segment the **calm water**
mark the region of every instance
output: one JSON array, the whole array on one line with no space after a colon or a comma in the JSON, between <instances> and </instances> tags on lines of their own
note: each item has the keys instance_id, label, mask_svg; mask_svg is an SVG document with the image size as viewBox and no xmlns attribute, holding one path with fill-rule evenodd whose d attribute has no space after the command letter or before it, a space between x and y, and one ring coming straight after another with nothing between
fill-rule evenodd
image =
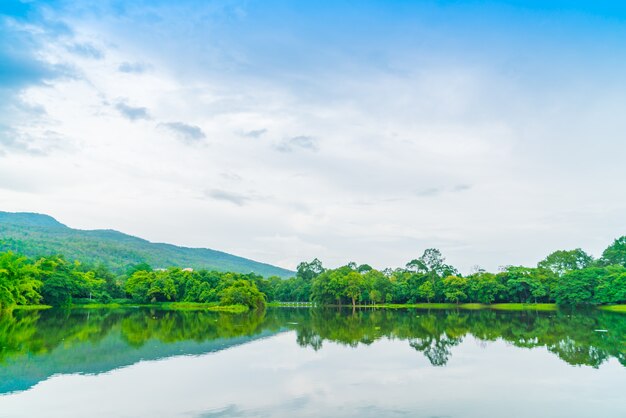
<instances>
[{"instance_id":1,"label":"calm water","mask_svg":"<svg viewBox=\"0 0 626 418\"><path fill-rule=\"evenodd\" d=\"M517 313L433 311L326 311L286 308L269 310L263 314L235 315L200 312L171 312L148 310L18 312L0 317L0 417L192 417L446 417L482 418L497 417L626 417L626 315L599 312L577 313Z\"/></svg>"}]
</instances>

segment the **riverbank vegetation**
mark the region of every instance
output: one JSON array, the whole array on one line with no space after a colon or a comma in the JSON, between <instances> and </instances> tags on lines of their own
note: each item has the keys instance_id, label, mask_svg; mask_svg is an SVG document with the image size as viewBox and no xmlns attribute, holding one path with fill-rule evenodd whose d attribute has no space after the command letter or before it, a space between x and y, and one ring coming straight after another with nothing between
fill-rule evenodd
<instances>
[{"instance_id":1,"label":"riverbank vegetation","mask_svg":"<svg viewBox=\"0 0 626 418\"><path fill-rule=\"evenodd\" d=\"M507 266L494 274L476 267L471 274L461 275L456 268L448 264L438 249L429 249L402 268L377 270L366 264L351 263L334 269L326 269L319 260L300 263L295 276L286 280L276 277L265 278L252 273L246 274L177 268L153 269L145 263L128 266L124 275L113 274L104 264L90 265L70 261L59 255L31 258L10 252L0 253L0 308L41 305L62 306L104 304L110 306L130 304L145 306L168 303L172 309L208 309L234 311L263 309L268 302L311 302L317 306L421 307L436 308L463 307L469 309L480 309L488 305L491 309L526 309L545 310L554 309L556 305L617 305L626 303L626 237L620 237L607 248L599 259L595 259L580 249L553 252L535 267Z\"/></svg>"}]
</instances>

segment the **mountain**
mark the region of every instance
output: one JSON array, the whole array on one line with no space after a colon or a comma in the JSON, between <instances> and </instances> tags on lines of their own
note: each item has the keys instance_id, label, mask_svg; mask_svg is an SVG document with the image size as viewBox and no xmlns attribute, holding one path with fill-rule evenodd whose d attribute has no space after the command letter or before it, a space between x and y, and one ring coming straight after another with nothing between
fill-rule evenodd
<instances>
[{"instance_id":1,"label":"mountain","mask_svg":"<svg viewBox=\"0 0 626 418\"><path fill-rule=\"evenodd\" d=\"M210 249L181 247L169 244L155 243L113 230L80 230L71 228L59 222L51 216L33 213L18 213L0 212L0 251L10 250L32 257L61 254L70 260L78 260L84 263L103 263L117 273L125 271L129 266L145 262L154 268L164 268L173 266L243 273L255 273L265 276L277 276L285 278L293 276L294 272L278 267Z\"/></svg>"}]
</instances>

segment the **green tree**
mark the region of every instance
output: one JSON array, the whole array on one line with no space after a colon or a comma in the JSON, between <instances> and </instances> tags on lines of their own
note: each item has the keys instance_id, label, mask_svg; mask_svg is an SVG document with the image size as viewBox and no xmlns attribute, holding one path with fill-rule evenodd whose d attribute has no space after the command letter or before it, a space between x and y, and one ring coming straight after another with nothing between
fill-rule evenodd
<instances>
[{"instance_id":1,"label":"green tree","mask_svg":"<svg viewBox=\"0 0 626 418\"><path fill-rule=\"evenodd\" d=\"M454 303L458 303L465 300L467 297L467 279L457 276L448 276L442 281L443 287L443 291L445 296L447 300Z\"/></svg>"},{"instance_id":2,"label":"green tree","mask_svg":"<svg viewBox=\"0 0 626 418\"><path fill-rule=\"evenodd\" d=\"M492 303L503 289L496 278L495 274L484 272L480 272L468 277L468 296L471 301L486 304Z\"/></svg>"},{"instance_id":3,"label":"green tree","mask_svg":"<svg viewBox=\"0 0 626 418\"><path fill-rule=\"evenodd\" d=\"M600 260L601 264L606 266L611 265L620 265L626 267L626 236L622 236L622 237L615 239L613 243L609 247L605 249Z\"/></svg>"},{"instance_id":4,"label":"green tree","mask_svg":"<svg viewBox=\"0 0 626 418\"><path fill-rule=\"evenodd\" d=\"M425 280L418 288L418 293L420 297L424 299L429 303L435 296L435 292L434 287L432 282L428 280Z\"/></svg>"},{"instance_id":5,"label":"green tree","mask_svg":"<svg viewBox=\"0 0 626 418\"><path fill-rule=\"evenodd\" d=\"M310 282L315 278L325 271L324 267L319 259L316 258L310 262L302 262L297 266L296 277L297 277L305 281Z\"/></svg>"},{"instance_id":6,"label":"green tree","mask_svg":"<svg viewBox=\"0 0 626 418\"><path fill-rule=\"evenodd\" d=\"M39 302L41 298L39 291L43 283L39 280L40 273L39 269L25 257L9 252L0 254L0 308L8 307L16 304L21 305L25 305Z\"/></svg>"},{"instance_id":7,"label":"green tree","mask_svg":"<svg viewBox=\"0 0 626 418\"><path fill-rule=\"evenodd\" d=\"M560 305L575 305L592 304L595 300L594 293L599 280L606 272L603 268L594 267L586 269L571 271L560 277L554 292L556 302Z\"/></svg>"},{"instance_id":8,"label":"green tree","mask_svg":"<svg viewBox=\"0 0 626 418\"><path fill-rule=\"evenodd\" d=\"M125 284L124 288L127 294L130 295L133 300L144 303L150 301L149 295L148 293L155 278L155 273L150 271L138 270L129 277Z\"/></svg>"},{"instance_id":9,"label":"green tree","mask_svg":"<svg viewBox=\"0 0 626 418\"><path fill-rule=\"evenodd\" d=\"M220 303L223 305L243 305L248 307L251 309L260 309L264 308L266 302L265 297L257 288L255 284L247 280L237 279L230 285L220 292Z\"/></svg>"},{"instance_id":10,"label":"green tree","mask_svg":"<svg viewBox=\"0 0 626 418\"><path fill-rule=\"evenodd\" d=\"M546 258L538 263L538 268L548 269L560 276L570 271L583 269L590 266L594 261L592 257L580 248L568 251L562 250L556 251L547 256Z\"/></svg>"},{"instance_id":11,"label":"green tree","mask_svg":"<svg viewBox=\"0 0 626 418\"><path fill-rule=\"evenodd\" d=\"M445 259L439 249L431 248L424 251L424 253L417 259L412 260L406 264L406 268L408 271L426 274L433 273L441 278L458 274L457 270L452 266L445 263Z\"/></svg>"},{"instance_id":12,"label":"green tree","mask_svg":"<svg viewBox=\"0 0 626 418\"><path fill-rule=\"evenodd\" d=\"M353 308L357 307L356 306L356 301L361 299L362 294L365 282L363 277L359 272L353 271L345 276L345 295L351 299Z\"/></svg>"}]
</instances>

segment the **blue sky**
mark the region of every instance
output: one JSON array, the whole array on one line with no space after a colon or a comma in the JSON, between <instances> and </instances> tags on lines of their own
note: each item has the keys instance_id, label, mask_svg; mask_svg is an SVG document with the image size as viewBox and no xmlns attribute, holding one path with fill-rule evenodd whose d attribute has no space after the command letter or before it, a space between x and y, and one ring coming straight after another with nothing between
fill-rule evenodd
<instances>
[{"instance_id":1,"label":"blue sky","mask_svg":"<svg viewBox=\"0 0 626 418\"><path fill-rule=\"evenodd\" d=\"M626 196L621 193L625 177L626 127L626 6L616 2L342 1L32 1L4 0L0 6L0 206L3 210L46 212L70 225L83 228L114 228L156 241L220 249L293 269L300 260L319 257L332 267L353 260L381 267L402 265L429 247L439 247L451 262L467 272L476 264L491 269L508 264L534 264L552 250L582 247L597 255L611 240L625 233Z\"/></svg>"}]
</instances>

